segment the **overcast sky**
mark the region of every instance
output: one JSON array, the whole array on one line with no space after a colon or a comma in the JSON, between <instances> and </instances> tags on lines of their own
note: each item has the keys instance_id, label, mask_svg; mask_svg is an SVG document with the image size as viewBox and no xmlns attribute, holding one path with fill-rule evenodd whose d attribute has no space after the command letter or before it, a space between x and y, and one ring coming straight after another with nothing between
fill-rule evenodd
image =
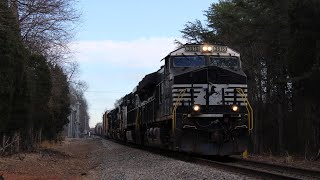
<instances>
[{"instance_id":1,"label":"overcast sky","mask_svg":"<svg viewBox=\"0 0 320 180\"><path fill-rule=\"evenodd\" d=\"M175 49L174 39L180 39L182 35L180 31L188 21L193 21L197 19L205 21L204 12L216 0L203 0L199 1L187 0L177 0L173 1L165 0L158 1L142 0L128 0L116 1L94 0L80 0L79 7L83 15L83 22L80 27L76 39L70 46L74 54L75 60L79 62L81 74L80 75L81 79L87 82L89 88L85 95L88 101L90 120L90 126L94 127L96 123L102 121L102 115L105 110L113 108L115 101L131 91L145 75L157 70L161 65L160 60Z\"/></svg>"}]
</instances>

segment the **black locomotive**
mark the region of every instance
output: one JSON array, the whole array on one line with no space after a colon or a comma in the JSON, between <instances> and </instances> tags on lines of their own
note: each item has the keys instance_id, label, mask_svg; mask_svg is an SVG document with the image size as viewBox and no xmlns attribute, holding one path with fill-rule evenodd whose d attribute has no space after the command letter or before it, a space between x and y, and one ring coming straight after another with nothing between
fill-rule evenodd
<instances>
[{"instance_id":1,"label":"black locomotive","mask_svg":"<svg viewBox=\"0 0 320 180\"><path fill-rule=\"evenodd\" d=\"M149 146L156 146L160 148L165 148L173 150L208 155L228 155L241 153L246 150L249 134L252 129L252 111L249 103L247 99L247 83L246 76L241 67L240 54L226 46L201 44L187 44L172 52L163 59L164 65L157 71L147 75L143 78L132 92L124 96L116 108L103 114L103 135L107 137L142 145Z\"/></svg>"}]
</instances>

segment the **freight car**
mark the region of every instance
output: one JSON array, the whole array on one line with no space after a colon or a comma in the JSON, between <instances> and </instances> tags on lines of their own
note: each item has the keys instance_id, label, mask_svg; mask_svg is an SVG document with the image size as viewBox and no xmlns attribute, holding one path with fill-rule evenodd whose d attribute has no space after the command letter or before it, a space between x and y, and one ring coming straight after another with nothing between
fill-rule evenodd
<instances>
[{"instance_id":1,"label":"freight car","mask_svg":"<svg viewBox=\"0 0 320 180\"><path fill-rule=\"evenodd\" d=\"M105 111L107 112L104 112L102 120L102 132L101 136L105 138L108 138L109 136L109 129L110 119L107 118L107 115L109 111Z\"/></svg>"},{"instance_id":2,"label":"freight car","mask_svg":"<svg viewBox=\"0 0 320 180\"><path fill-rule=\"evenodd\" d=\"M102 123L97 123L94 129L94 131L95 135L99 135L100 137L102 134Z\"/></svg>"},{"instance_id":3,"label":"freight car","mask_svg":"<svg viewBox=\"0 0 320 180\"><path fill-rule=\"evenodd\" d=\"M121 98L117 107L104 115L104 125L106 134L110 138L142 145L147 146L154 146L173 150L206 155L228 155L241 153L247 149L247 144L253 125L253 112L247 98L247 80L241 65L240 54L226 46L219 45L197 44L185 44L185 45L168 54L163 60L165 64L159 70L145 76L139 83L132 92Z\"/></svg>"}]
</instances>

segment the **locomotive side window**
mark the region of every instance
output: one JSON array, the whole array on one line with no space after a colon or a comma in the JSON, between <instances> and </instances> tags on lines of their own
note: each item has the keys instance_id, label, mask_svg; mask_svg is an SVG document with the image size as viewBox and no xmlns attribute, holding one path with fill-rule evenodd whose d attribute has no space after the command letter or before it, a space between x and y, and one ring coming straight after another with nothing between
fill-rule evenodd
<instances>
[{"instance_id":1,"label":"locomotive side window","mask_svg":"<svg viewBox=\"0 0 320 180\"><path fill-rule=\"evenodd\" d=\"M225 67L233 69L238 68L240 68L240 63L238 58L236 57L210 57L210 62L208 63L212 66Z\"/></svg>"},{"instance_id":2,"label":"locomotive side window","mask_svg":"<svg viewBox=\"0 0 320 180\"><path fill-rule=\"evenodd\" d=\"M205 60L204 56L179 56L177 57L173 57L173 66L176 67L191 67L204 66L205 64Z\"/></svg>"}]
</instances>

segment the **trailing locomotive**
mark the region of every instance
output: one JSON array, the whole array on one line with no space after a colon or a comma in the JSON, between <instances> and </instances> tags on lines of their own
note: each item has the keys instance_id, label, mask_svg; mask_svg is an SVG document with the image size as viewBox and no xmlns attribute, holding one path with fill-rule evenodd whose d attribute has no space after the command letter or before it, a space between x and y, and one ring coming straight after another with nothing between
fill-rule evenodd
<instances>
[{"instance_id":1,"label":"trailing locomotive","mask_svg":"<svg viewBox=\"0 0 320 180\"><path fill-rule=\"evenodd\" d=\"M103 135L107 137L142 145L149 146L156 146L160 148L165 148L173 150L208 155L228 155L241 153L246 150L249 134L252 129L252 110L247 98L247 83L246 76L241 67L240 54L226 46L199 44L185 44L185 45L170 53L163 59L164 65L157 71L147 75L142 79L133 91L122 98L116 108L108 112L103 115Z\"/></svg>"}]
</instances>

